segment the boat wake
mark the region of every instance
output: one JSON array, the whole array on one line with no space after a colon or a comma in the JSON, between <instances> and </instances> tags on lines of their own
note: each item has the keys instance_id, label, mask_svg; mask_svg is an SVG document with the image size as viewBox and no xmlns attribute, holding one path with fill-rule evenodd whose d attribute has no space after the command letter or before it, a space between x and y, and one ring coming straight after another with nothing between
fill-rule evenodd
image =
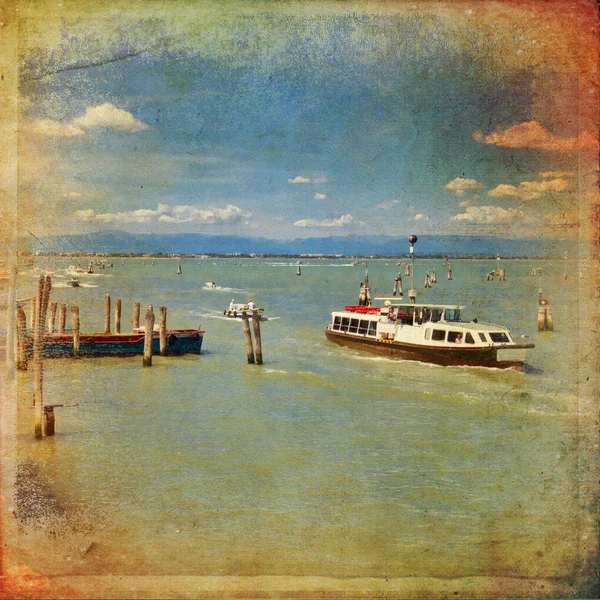
<instances>
[{"instance_id":1,"label":"boat wake","mask_svg":"<svg viewBox=\"0 0 600 600\"><path fill-rule=\"evenodd\" d=\"M204 290L208 290L220 292L228 292L240 294L244 294L247 293L243 289L227 287L218 285L214 286L205 284L202 288Z\"/></svg>"}]
</instances>

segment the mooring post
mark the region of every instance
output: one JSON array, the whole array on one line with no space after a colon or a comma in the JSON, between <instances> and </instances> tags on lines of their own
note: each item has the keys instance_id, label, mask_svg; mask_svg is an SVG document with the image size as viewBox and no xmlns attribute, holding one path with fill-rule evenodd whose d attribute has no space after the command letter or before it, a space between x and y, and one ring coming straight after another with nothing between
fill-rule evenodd
<instances>
[{"instance_id":1,"label":"mooring post","mask_svg":"<svg viewBox=\"0 0 600 600\"><path fill-rule=\"evenodd\" d=\"M26 315L24 310L19 307L17 311L16 327L17 335L17 360L16 369L26 371L28 364L28 360L26 342L27 327L26 322Z\"/></svg>"},{"instance_id":2,"label":"mooring post","mask_svg":"<svg viewBox=\"0 0 600 600\"><path fill-rule=\"evenodd\" d=\"M115 332L117 333L121 333L121 312L122 302L120 298L115 299Z\"/></svg>"},{"instance_id":3,"label":"mooring post","mask_svg":"<svg viewBox=\"0 0 600 600\"><path fill-rule=\"evenodd\" d=\"M246 346L247 352L247 360L250 365L255 363L253 347L252 340L249 323L248 315L246 311L242 311L242 320Z\"/></svg>"},{"instance_id":4,"label":"mooring post","mask_svg":"<svg viewBox=\"0 0 600 600\"><path fill-rule=\"evenodd\" d=\"M36 439L43 437L43 384L42 353L42 323L40 317L45 285L45 278L42 276L39 281L36 299L36 307L35 311L36 319L33 325L34 329L33 346L33 380L34 401L35 417L34 430Z\"/></svg>"},{"instance_id":5,"label":"mooring post","mask_svg":"<svg viewBox=\"0 0 600 600\"><path fill-rule=\"evenodd\" d=\"M552 317L550 304L548 300L541 297L541 290L540 295L538 302L538 331L553 331L553 321Z\"/></svg>"},{"instance_id":6,"label":"mooring post","mask_svg":"<svg viewBox=\"0 0 600 600\"><path fill-rule=\"evenodd\" d=\"M260 319L258 310L253 310L252 321L254 337L255 349L256 360L256 364L260 365L263 364L262 352L262 348L260 326Z\"/></svg>"},{"instance_id":7,"label":"mooring post","mask_svg":"<svg viewBox=\"0 0 600 600\"><path fill-rule=\"evenodd\" d=\"M78 357L80 353L80 330L79 307L77 306L72 306L71 309L72 322L73 340L73 353L75 357Z\"/></svg>"},{"instance_id":8,"label":"mooring post","mask_svg":"<svg viewBox=\"0 0 600 600\"><path fill-rule=\"evenodd\" d=\"M139 329L140 317L140 304L139 302L135 302L133 306L133 313L132 326L133 330Z\"/></svg>"},{"instance_id":9,"label":"mooring post","mask_svg":"<svg viewBox=\"0 0 600 600\"><path fill-rule=\"evenodd\" d=\"M56 315L58 306L58 302L51 302L50 305L50 309L49 322L48 329L50 333L53 333L55 329L56 319Z\"/></svg>"},{"instance_id":10,"label":"mooring post","mask_svg":"<svg viewBox=\"0 0 600 600\"><path fill-rule=\"evenodd\" d=\"M53 436L55 433L55 423L54 410L54 406L44 406L44 418L45 432L47 436Z\"/></svg>"},{"instance_id":11,"label":"mooring post","mask_svg":"<svg viewBox=\"0 0 600 600\"><path fill-rule=\"evenodd\" d=\"M59 322L58 331L61 335L65 333L66 319L66 304L60 304L59 311Z\"/></svg>"},{"instance_id":12,"label":"mooring post","mask_svg":"<svg viewBox=\"0 0 600 600\"><path fill-rule=\"evenodd\" d=\"M35 295L30 298L29 297L30 307L30 325L32 332L34 328L36 320L37 298L37 295Z\"/></svg>"},{"instance_id":13,"label":"mooring post","mask_svg":"<svg viewBox=\"0 0 600 600\"><path fill-rule=\"evenodd\" d=\"M110 333L111 329L110 321L111 321L110 315L111 309L111 302L110 295L106 293L104 300L104 333Z\"/></svg>"},{"instance_id":14,"label":"mooring post","mask_svg":"<svg viewBox=\"0 0 600 600\"><path fill-rule=\"evenodd\" d=\"M145 321L144 349L143 360L143 366L152 366L152 342L155 318L152 304L147 306Z\"/></svg>"},{"instance_id":15,"label":"mooring post","mask_svg":"<svg viewBox=\"0 0 600 600\"><path fill-rule=\"evenodd\" d=\"M160 316L159 317L159 331L160 353L161 357L166 355L166 350L167 312L167 306L160 306L159 309Z\"/></svg>"}]
</instances>

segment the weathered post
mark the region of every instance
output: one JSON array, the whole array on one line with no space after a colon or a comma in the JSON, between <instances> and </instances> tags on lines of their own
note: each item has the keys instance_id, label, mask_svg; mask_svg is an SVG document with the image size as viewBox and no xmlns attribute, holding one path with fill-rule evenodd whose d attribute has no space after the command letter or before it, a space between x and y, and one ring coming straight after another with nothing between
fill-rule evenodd
<instances>
[{"instance_id":1,"label":"weathered post","mask_svg":"<svg viewBox=\"0 0 600 600\"><path fill-rule=\"evenodd\" d=\"M28 360L26 342L27 325L26 324L26 314L22 308L18 308L17 313L16 327L17 335L17 360L16 369L26 371L28 364Z\"/></svg>"},{"instance_id":2,"label":"weathered post","mask_svg":"<svg viewBox=\"0 0 600 600\"><path fill-rule=\"evenodd\" d=\"M167 306L160 306L159 309L160 313L159 322L159 331L160 353L161 357L166 355L166 335L167 313Z\"/></svg>"},{"instance_id":3,"label":"weathered post","mask_svg":"<svg viewBox=\"0 0 600 600\"><path fill-rule=\"evenodd\" d=\"M139 329L140 317L140 304L139 302L135 302L133 306L133 315L132 326L133 330Z\"/></svg>"},{"instance_id":4,"label":"weathered post","mask_svg":"<svg viewBox=\"0 0 600 600\"><path fill-rule=\"evenodd\" d=\"M59 322L58 331L61 335L65 333L66 319L66 304L61 304L59 308Z\"/></svg>"},{"instance_id":5,"label":"weathered post","mask_svg":"<svg viewBox=\"0 0 600 600\"><path fill-rule=\"evenodd\" d=\"M553 322L550 305L549 301L541 297L541 293L538 302L539 305L538 310L538 331L553 331Z\"/></svg>"},{"instance_id":6,"label":"weathered post","mask_svg":"<svg viewBox=\"0 0 600 600\"><path fill-rule=\"evenodd\" d=\"M39 281L36 299L36 307L35 311L36 319L33 325L34 329L33 346L33 380L34 401L35 417L34 430L36 439L43 437L43 391L42 387L43 381L42 358L42 323L40 317L45 285L45 278L42 276Z\"/></svg>"},{"instance_id":7,"label":"weathered post","mask_svg":"<svg viewBox=\"0 0 600 600\"><path fill-rule=\"evenodd\" d=\"M37 296L34 295L29 299L30 303L30 325L32 332L34 328L36 321L37 300Z\"/></svg>"},{"instance_id":8,"label":"weathered post","mask_svg":"<svg viewBox=\"0 0 600 600\"><path fill-rule=\"evenodd\" d=\"M45 432L47 436L53 436L55 432L55 423L54 410L54 406L44 406L44 418Z\"/></svg>"},{"instance_id":9,"label":"weathered post","mask_svg":"<svg viewBox=\"0 0 600 600\"><path fill-rule=\"evenodd\" d=\"M152 342L155 318L152 305L148 305L146 310L145 325L144 347L143 362L143 366L152 366Z\"/></svg>"},{"instance_id":10,"label":"weathered post","mask_svg":"<svg viewBox=\"0 0 600 600\"><path fill-rule=\"evenodd\" d=\"M55 329L56 319L56 315L58 306L58 302L51 302L50 305L50 309L49 322L48 329L50 333L53 333Z\"/></svg>"},{"instance_id":11,"label":"weathered post","mask_svg":"<svg viewBox=\"0 0 600 600\"><path fill-rule=\"evenodd\" d=\"M248 315L245 309L242 313L242 320L246 346L247 354L247 360L250 365L255 363L253 346L249 323Z\"/></svg>"},{"instance_id":12,"label":"weathered post","mask_svg":"<svg viewBox=\"0 0 600 600\"><path fill-rule=\"evenodd\" d=\"M121 309L122 303L120 298L115 299L115 332L117 333L121 333Z\"/></svg>"},{"instance_id":13,"label":"weathered post","mask_svg":"<svg viewBox=\"0 0 600 600\"><path fill-rule=\"evenodd\" d=\"M75 357L78 357L80 353L80 330L79 307L77 306L72 306L71 309L72 320L73 342L73 353Z\"/></svg>"},{"instance_id":14,"label":"weathered post","mask_svg":"<svg viewBox=\"0 0 600 600\"><path fill-rule=\"evenodd\" d=\"M256 360L256 364L260 365L263 364L262 351L262 347L260 327L260 319L258 310L254 310L252 317L252 323L254 335L254 339Z\"/></svg>"},{"instance_id":15,"label":"weathered post","mask_svg":"<svg viewBox=\"0 0 600 600\"><path fill-rule=\"evenodd\" d=\"M111 307L111 302L110 295L106 293L104 300L104 333L110 333L111 329L110 321L111 321L110 315Z\"/></svg>"}]
</instances>

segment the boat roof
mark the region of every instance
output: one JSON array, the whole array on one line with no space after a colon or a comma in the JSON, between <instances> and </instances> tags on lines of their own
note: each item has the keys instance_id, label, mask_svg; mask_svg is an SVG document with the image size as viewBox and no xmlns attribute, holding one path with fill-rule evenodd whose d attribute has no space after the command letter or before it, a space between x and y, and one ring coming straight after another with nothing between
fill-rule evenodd
<instances>
[{"instance_id":1,"label":"boat roof","mask_svg":"<svg viewBox=\"0 0 600 600\"><path fill-rule=\"evenodd\" d=\"M455 308L462 309L466 307L464 305L456 304L432 304L434 303L425 304L405 302L397 302L398 299L394 297L376 297L375 300L396 301L396 303L391 304L394 306L402 306L428 308L439 308L446 309L444 308L457 309Z\"/></svg>"}]
</instances>

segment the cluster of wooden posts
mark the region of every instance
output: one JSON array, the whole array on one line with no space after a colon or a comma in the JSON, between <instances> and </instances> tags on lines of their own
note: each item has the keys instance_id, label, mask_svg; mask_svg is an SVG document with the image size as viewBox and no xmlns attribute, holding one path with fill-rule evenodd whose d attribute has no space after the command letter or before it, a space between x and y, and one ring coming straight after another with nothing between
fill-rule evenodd
<instances>
[{"instance_id":1,"label":"cluster of wooden posts","mask_svg":"<svg viewBox=\"0 0 600 600\"><path fill-rule=\"evenodd\" d=\"M56 329L56 319L58 314L58 334L65 334L66 327L67 305L49 301L52 285L50 276L41 276L38 285L37 294L29 299L31 312L29 332L33 331L33 350L31 359L34 382L33 387L34 391L33 404L35 411L35 436L41 438L44 434L49 436L54 435L55 429L54 408L76 406L78 404L43 404L43 353L44 335L48 332L54 333ZM27 372L29 365L27 317L20 301L16 313L16 369ZM153 305L147 305L145 320L143 366L152 366L152 341L155 319ZM73 356L78 358L80 349L80 322L78 306L71 306L73 349ZM166 355L167 341L167 306L159 306L159 327L160 355ZM111 297L107 294L104 299L104 333L111 333ZM121 310L122 302L120 298L115 300L115 333L121 333ZM140 328L140 302L134 302L132 323L134 331Z\"/></svg>"},{"instance_id":2,"label":"cluster of wooden posts","mask_svg":"<svg viewBox=\"0 0 600 600\"><path fill-rule=\"evenodd\" d=\"M250 330L250 326L248 314L245 310L242 313L242 320L245 339L247 352L247 359L249 364L263 364L262 347L260 328L260 319L258 310L254 310L252 314L252 327L254 334L254 348L253 346L252 335Z\"/></svg>"}]
</instances>

